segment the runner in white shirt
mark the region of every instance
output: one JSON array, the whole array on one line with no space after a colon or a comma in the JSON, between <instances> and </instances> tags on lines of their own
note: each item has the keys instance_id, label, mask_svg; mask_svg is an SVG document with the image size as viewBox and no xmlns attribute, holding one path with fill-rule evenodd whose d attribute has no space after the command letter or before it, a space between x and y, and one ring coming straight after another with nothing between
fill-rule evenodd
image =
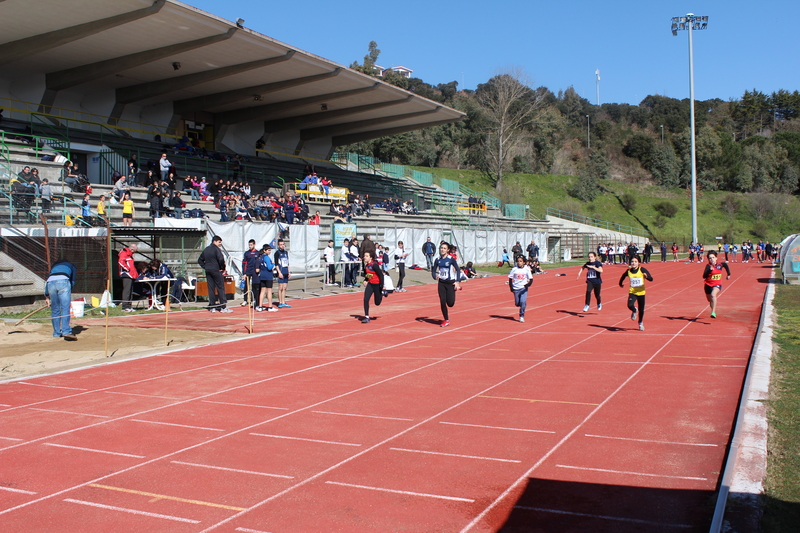
<instances>
[{"instance_id":1,"label":"runner in white shirt","mask_svg":"<svg viewBox=\"0 0 800 533\"><path fill-rule=\"evenodd\" d=\"M516 259L516 266L514 266L508 275L510 289L514 297L515 306L519 307L519 323L525 323L524 317L526 309L528 288L533 284L533 276L530 269L525 263L525 257L520 255Z\"/></svg>"}]
</instances>

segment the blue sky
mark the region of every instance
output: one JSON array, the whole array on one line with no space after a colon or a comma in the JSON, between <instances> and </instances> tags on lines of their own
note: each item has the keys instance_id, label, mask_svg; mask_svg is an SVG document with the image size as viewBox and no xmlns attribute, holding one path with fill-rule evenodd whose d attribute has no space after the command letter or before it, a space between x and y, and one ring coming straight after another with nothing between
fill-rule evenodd
<instances>
[{"instance_id":1,"label":"blue sky","mask_svg":"<svg viewBox=\"0 0 800 533\"><path fill-rule=\"evenodd\" d=\"M709 16L709 28L694 34L696 99L741 97L745 89L756 89L769 93L779 89L800 90L800 36L797 31L800 11L799 0L718 0L678 1L574 0L570 2L446 0L364 1L359 0L279 2L259 2L252 0L188 0L189 4L226 19L244 18L247 27L301 49L345 65L364 59L370 40L376 40L381 53L378 63L385 67L401 65L414 69L414 75L433 85L457 80L460 88L474 89L501 69L522 67L535 87L544 85L555 93L570 86L592 103L596 102L595 69L601 70L600 103L611 102L637 104L650 93L677 98L688 98L688 34L684 31L673 37L670 31L670 17L692 13Z\"/></svg>"}]
</instances>

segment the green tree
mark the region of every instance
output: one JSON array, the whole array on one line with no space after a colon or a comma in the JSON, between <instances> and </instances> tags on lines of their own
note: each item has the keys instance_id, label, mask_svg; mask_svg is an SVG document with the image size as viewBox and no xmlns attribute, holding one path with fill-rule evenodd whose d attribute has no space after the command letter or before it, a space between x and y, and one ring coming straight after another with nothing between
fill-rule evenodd
<instances>
[{"instance_id":1,"label":"green tree","mask_svg":"<svg viewBox=\"0 0 800 533\"><path fill-rule=\"evenodd\" d=\"M353 62L349 67L353 69L372 76L377 76L381 74L375 70L375 66L381 51L376 47L378 46L376 41L370 41L368 48L368 52L364 57L363 64L359 64L358 62Z\"/></svg>"},{"instance_id":2,"label":"green tree","mask_svg":"<svg viewBox=\"0 0 800 533\"><path fill-rule=\"evenodd\" d=\"M674 151L670 145L663 145L657 144L652 152L648 169L652 174L657 184L666 188L676 188L681 185L680 178L681 165Z\"/></svg>"},{"instance_id":3,"label":"green tree","mask_svg":"<svg viewBox=\"0 0 800 533\"><path fill-rule=\"evenodd\" d=\"M653 151L655 147L655 141L648 135L640 133L636 133L630 137L623 147L622 152L628 157L636 159L641 163L644 168L649 168Z\"/></svg>"},{"instance_id":4,"label":"green tree","mask_svg":"<svg viewBox=\"0 0 800 533\"><path fill-rule=\"evenodd\" d=\"M718 135L710 126L705 126L696 130L696 164L698 184L701 188L713 190L717 189L719 178L714 169L714 163L721 154L720 140ZM684 132L674 137L674 143L683 167L680 176L682 186L689 184L691 180L691 134L688 127Z\"/></svg>"},{"instance_id":5,"label":"green tree","mask_svg":"<svg viewBox=\"0 0 800 533\"><path fill-rule=\"evenodd\" d=\"M743 151L743 162L752 175L752 190L759 192L783 192L791 183L783 184L785 166L788 162L787 153L785 149L765 139L765 141L748 144ZM792 191L797 187L795 182ZM791 175L786 177L791 179Z\"/></svg>"}]
</instances>

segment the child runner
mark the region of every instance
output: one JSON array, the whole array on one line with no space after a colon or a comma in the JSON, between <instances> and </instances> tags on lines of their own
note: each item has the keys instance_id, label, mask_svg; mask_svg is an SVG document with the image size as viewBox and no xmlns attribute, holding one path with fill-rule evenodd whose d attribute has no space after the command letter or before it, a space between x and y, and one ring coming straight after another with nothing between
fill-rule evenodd
<instances>
[{"instance_id":1,"label":"child runner","mask_svg":"<svg viewBox=\"0 0 800 533\"><path fill-rule=\"evenodd\" d=\"M705 294L711 308L711 318L716 318L716 305L718 295L722 288L721 280L723 268L727 273L726 279L730 279L731 273L727 262L717 263L717 253L713 251L708 251L707 256L708 262L703 273Z\"/></svg>"},{"instance_id":2,"label":"child runner","mask_svg":"<svg viewBox=\"0 0 800 533\"><path fill-rule=\"evenodd\" d=\"M622 275L619 282L619 287L624 287L623 283L626 278L630 280L630 285L628 301L628 308L632 311L631 320L636 321L638 316L639 331L644 331L643 321L645 308L645 287L644 280L653 282L653 277L644 267L640 267L638 258L635 255L631 260L630 268L625 271ZM638 309L636 305L638 302Z\"/></svg>"},{"instance_id":3,"label":"child runner","mask_svg":"<svg viewBox=\"0 0 800 533\"><path fill-rule=\"evenodd\" d=\"M678 262L679 260L678 256L679 248L677 244L675 243L674 242L672 246L673 262Z\"/></svg>"},{"instance_id":4,"label":"child runner","mask_svg":"<svg viewBox=\"0 0 800 533\"><path fill-rule=\"evenodd\" d=\"M291 306L285 303L286 293L291 274L289 268L289 258L288 251L285 250L285 243L283 239L279 239L277 242L278 248L274 255L274 264L276 265L278 274L278 299L279 301L278 308L290 308Z\"/></svg>"},{"instance_id":5,"label":"child runner","mask_svg":"<svg viewBox=\"0 0 800 533\"><path fill-rule=\"evenodd\" d=\"M508 267L513 267L513 266L510 262L509 255L506 249L503 249L503 251L501 257L501 261L499 265L497 266L502 266L506 264L506 263L510 266Z\"/></svg>"},{"instance_id":6,"label":"child runner","mask_svg":"<svg viewBox=\"0 0 800 533\"><path fill-rule=\"evenodd\" d=\"M255 311L261 312L266 311L275 312L278 310L273 306L272 291L274 280L274 276L273 272L275 267L271 255L272 247L268 244L264 244L262 248L262 254L256 269L257 276L260 283L260 289L258 299L258 306Z\"/></svg>"},{"instance_id":7,"label":"child runner","mask_svg":"<svg viewBox=\"0 0 800 533\"><path fill-rule=\"evenodd\" d=\"M732 262L736 263L739 251L739 249L738 245L734 243L731 247Z\"/></svg>"},{"instance_id":8,"label":"child runner","mask_svg":"<svg viewBox=\"0 0 800 533\"><path fill-rule=\"evenodd\" d=\"M703 256L705 252L705 248L703 244L699 243L696 246L697 255L698 261L697 259L698 264L703 262Z\"/></svg>"},{"instance_id":9,"label":"child runner","mask_svg":"<svg viewBox=\"0 0 800 533\"><path fill-rule=\"evenodd\" d=\"M525 323L524 317L526 308L528 289L533 284L533 276L529 268L525 263L525 259L523 255L516 256L516 266L510 272L508 276L510 280L509 285L511 291L514 296L514 300L515 306L519 307L519 323Z\"/></svg>"},{"instance_id":10,"label":"child runner","mask_svg":"<svg viewBox=\"0 0 800 533\"><path fill-rule=\"evenodd\" d=\"M441 327L446 327L450 325L448 307L453 307L455 303L455 291L461 289L459 267L457 261L448 255L450 247L447 242L443 242L439 249L440 257L434 261L432 275L434 279L438 280L438 292L443 318L441 323Z\"/></svg>"},{"instance_id":11,"label":"child runner","mask_svg":"<svg viewBox=\"0 0 800 533\"><path fill-rule=\"evenodd\" d=\"M589 260L582 266L578 273L577 279L579 279L584 270L587 269L586 284L585 305L582 312L588 312L590 308L591 296L593 291L595 296L598 311L602 309L601 297L600 293L602 281L601 276L603 269L602 263L597 260L597 255L593 252L589 252L588 257Z\"/></svg>"},{"instance_id":12,"label":"child runner","mask_svg":"<svg viewBox=\"0 0 800 533\"><path fill-rule=\"evenodd\" d=\"M364 275L365 279L362 285L365 287L364 296L364 317L361 322L366 324L370 322L369 311L369 305L370 299L374 296L374 301L376 306L380 306L382 299L383 277L384 275L380 264L376 262L369 251L365 251L363 256L364 262Z\"/></svg>"}]
</instances>

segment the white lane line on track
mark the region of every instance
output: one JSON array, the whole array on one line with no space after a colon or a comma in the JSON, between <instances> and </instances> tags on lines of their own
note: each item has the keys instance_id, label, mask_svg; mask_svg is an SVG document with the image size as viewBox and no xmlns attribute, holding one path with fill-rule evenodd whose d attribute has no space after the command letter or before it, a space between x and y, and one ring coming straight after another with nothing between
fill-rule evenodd
<instances>
[{"instance_id":1,"label":"white lane line on track","mask_svg":"<svg viewBox=\"0 0 800 533\"><path fill-rule=\"evenodd\" d=\"M551 513L592 518L597 518L607 520L646 525L658 527L685 528L693 528L693 525L663 523L631 518L611 516L560 510L534 507L518 505L514 508L531 511Z\"/></svg>"},{"instance_id":2,"label":"white lane line on track","mask_svg":"<svg viewBox=\"0 0 800 533\"><path fill-rule=\"evenodd\" d=\"M276 435L268 434L254 433L250 433L250 435L264 437L282 439L295 440L318 443L340 445L344 446L359 447L363 445L359 444L322 440L306 438L287 436Z\"/></svg>"},{"instance_id":3,"label":"white lane line on track","mask_svg":"<svg viewBox=\"0 0 800 533\"><path fill-rule=\"evenodd\" d=\"M294 479L294 476L283 475L252 471L218 466L178 461L171 461L171 463L181 465L191 466L210 469L240 473L287 479Z\"/></svg>"},{"instance_id":4,"label":"white lane line on track","mask_svg":"<svg viewBox=\"0 0 800 533\"><path fill-rule=\"evenodd\" d=\"M471 499L425 493L422 493L377 487L331 481L327 481L324 483L328 484L377 491L391 493L424 497L454 501L471 503L475 501Z\"/></svg>"},{"instance_id":5,"label":"white lane line on track","mask_svg":"<svg viewBox=\"0 0 800 533\"><path fill-rule=\"evenodd\" d=\"M43 445L62 448L98 453L120 456L135 458L143 458L145 457L140 455L128 454L119 452L115 452L90 448L66 445L59 444L53 443L43 443Z\"/></svg>"},{"instance_id":6,"label":"white lane line on track","mask_svg":"<svg viewBox=\"0 0 800 533\"><path fill-rule=\"evenodd\" d=\"M41 387L61 389L81 391L87 391L90 389L61 386L48 385L44 384L34 383L19 381L18 384Z\"/></svg>"},{"instance_id":7,"label":"white lane line on track","mask_svg":"<svg viewBox=\"0 0 800 533\"><path fill-rule=\"evenodd\" d=\"M15 441L21 442L25 439L18 438L14 438L10 437L0 436L0 439Z\"/></svg>"},{"instance_id":8,"label":"white lane line on track","mask_svg":"<svg viewBox=\"0 0 800 533\"><path fill-rule=\"evenodd\" d=\"M31 407L30 410L46 412L65 414L75 415L82 416L100 418L112 418L109 416L103 415L99 415L83 413L50 409L36 408Z\"/></svg>"},{"instance_id":9,"label":"white lane line on track","mask_svg":"<svg viewBox=\"0 0 800 533\"><path fill-rule=\"evenodd\" d=\"M130 421L135 422L146 423L184 428L195 429L220 432L225 431L224 429L212 428L195 426L164 422L147 420L137 419L130 419Z\"/></svg>"},{"instance_id":10,"label":"white lane line on track","mask_svg":"<svg viewBox=\"0 0 800 533\"><path fill-rule=\"evenodd\" d=\"M0 486L0 490L17 493L30 495L34 495L37 493L35 492L19 489L15 489L10 487Z\"/></svg>"},{"instance_id":11,"label":"white lane line on track","mask_svg":"<svg viewBox=\"0 0 800 533\"><path fill-rule=\"evenodd\" d=\"M387 420L402 421L407 421L411 422L413 419L402 418L388 417L383 416L371 415L356 414L335 412L325 411L311 411L314 413L327 414L331 415L346 416L354 417L371 418Z\"/></svg>"},{"instance_id":12,"label":"white lane line on track","mask_svg":"<svg viewBox=\"0 0 800 533\"><path fill-rule=\"evenodd\" d=\"M227 402L214 401L208 400L201 400L202 403L209 403L214 404L227 405L247 407L267 409L282 410L289 410L289 408L281 407L266 406L247 404Z\"/></svg>"},{"instance_id":13,"label":"white lane line on track","mask_svg":"<svg viewBox=\"0 0 800 533\"><path fill-rule=\"evenodd\" d=\"M163 396L133 393L116 391L101 391L107 394L123 395L141 397L162 399L173 400L182 400L183 398Z\"/></svg>"},{"instance_id":14,"label":"white lane line on track","mask_svg":"<svg viewBox=\"0 0 800 533\"><path fill-rule=\"evenodd\" d=\"M114 506L79 500L69 498L62 501L109 510L124 512L131 514L163 519L180 522L194 524L199 524L200 521L191 519L161 514Z\"/></svg>"},{"instance_id":15,"label":"white lane line on track","mask_svg":"<svg viewBox=\"0 0 800 533\"><path fill-rule=\"evenodd\" d=\"M557 464L554 466L561 468L580 470L591 471L620 474L662 478L690 480L707 481L708 478L687 476L679 476L628 471L587 467L583 467L568 465Z\"/></svg>"},{"instance_id":16,"label":"white lane line on track","mask_svg":"<svg viewBox=\"0 0 800 533\"><path fill-rule=\"evenodd\" d=\"M676 442L672 441L667 441L648 439L643 439L623 437L588 434L585 434L586 437L620 440L639 442L643 442L661 444L706 447L717 447L717 444L699 443Z\"/></svg>"},{"instance_id":17,"label":"white lane line on track","mask_svg":"<svg viewBox=\"0 0 800 533\"><path fill-rule=\"evenodd\" d=\"M399 448L393 448L395 447L389 449L391 450L414 453L427 454L441 456L455 457L462 458L495 461L499 462L518 463L522 462L518 460L505 459L481 456L476 456L459 454L440 452Z\"/></svg>"},{"instance_id":18,"label":"white lane line on track","mask_svg":"<svg viewBox=\"0 0 800 533\"><path fill-rule=\"evenodd\" d=\"M688 322L679 329L652 354L646 361L640 362L641 366L628 377L583 419L529 469L497 497L465 526L459 532L464 533L469 531L514 490L527 480L539 466L548 459L603 407L613 398L651 362L669 344L692 324ZM581 340L580 343L585 342L605 332L601 331ZM670 298L677 297L688 289L688 287L671 294ZM551 360L559 354L567 351L572 347L567 347L544 361ZM663 300L651 307L655 307L667 301ZM615 324L625 323L624 319ZM678 278L690 275L686 274L678 277Z\"/></svg>"},{"instance_id":19,"label":"white lane line on track","mask_svg":"<svg viewBox=\"0 0 800 533\"><path fill-rule=\"evenodd\" d=\"M555 434L555 431L531 429L517 428L484 425L461 423L439 421L440 424L460 426L481 428L503 430L526 432L541 433L551 434Z\"/></svg>"},{"instance_id":20,"label":"white lane line on track","mask_svg":"<svg viewBox=\"0 0 800 533\"><path fill-rule=\"evenodd\" d=\"M234 531L239 531L245 533L270 533L265 531L252 529L241 527L237 527Z\"/></svg>"}]
</instances>

